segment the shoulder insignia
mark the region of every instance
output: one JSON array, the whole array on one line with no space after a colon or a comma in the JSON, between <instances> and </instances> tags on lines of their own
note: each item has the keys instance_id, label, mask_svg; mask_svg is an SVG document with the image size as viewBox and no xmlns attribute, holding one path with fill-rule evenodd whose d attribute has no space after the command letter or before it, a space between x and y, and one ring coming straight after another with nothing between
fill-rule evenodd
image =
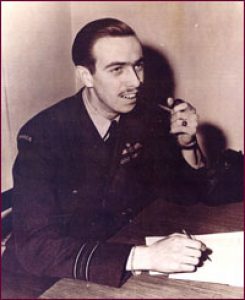
<instances>
[{"instance_id":1,"label":"shoulder insignia","mask_svg":"<svg viewBox=\"0 0 245 300\"><path fill-rule=\"evenodd\" d=\"M32 141L32 137L25 134L21 134L18 136L18 140L24 140L29 142L30 144Z\"/></svg>"}]
</instances>

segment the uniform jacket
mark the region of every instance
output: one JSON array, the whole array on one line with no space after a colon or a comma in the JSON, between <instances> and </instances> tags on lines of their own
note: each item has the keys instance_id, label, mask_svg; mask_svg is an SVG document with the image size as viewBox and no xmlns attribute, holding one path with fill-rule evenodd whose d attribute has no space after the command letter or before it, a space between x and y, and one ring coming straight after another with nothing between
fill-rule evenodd
<instances>
[{"instance_id":1,"label":"uniform jacket","mask_svg":"<svg viewBox=\"0 0 245 300\"><path fill-rule=\"evenodd\" d=\"M174 183L182 197L186 196L187 201L196 196L194 189L190 192L190 186L197 188L197 172L189 167L182 158L173 137L169 135L167 115L155 109L146 109L146 105L138 105L133 112L120 116L117 143L111 155L92 122L82 102L81 92L56 104L40 113L23 126L18 135L18 155L13 168L14 185L13 200L13 233L4 255L6 260L12 260L27 272L37 276L64 277L76 278L119 287L130 273L125 271L126 262L132 245L113 243L106 241L140 211L148 202L155 198L159 190L167 190ZM130 154L122 155L127 143L131 143ZM175 187L172 191L172 198L179 198Z\"/></svg>"}]
</instances>

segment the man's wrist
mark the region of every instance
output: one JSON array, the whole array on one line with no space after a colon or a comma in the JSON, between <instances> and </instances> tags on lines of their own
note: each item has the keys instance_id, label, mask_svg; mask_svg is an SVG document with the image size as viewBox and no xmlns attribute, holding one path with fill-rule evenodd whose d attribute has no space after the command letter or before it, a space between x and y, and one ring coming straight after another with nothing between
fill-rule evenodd
<instances>
[{"instance_id":1,"label":"man's wrist","mask_svg":"<svg viewBox=\"0 0 245 300\"><path fill-rule=\"evenodd\" d=\"M198 147L198 145L196 137L191 141L191 142L185 145L180 145L181 150L190 150L197 149Z\"/></svg>"},{"instance_id":2,"label":"man's wrist","mask_svg":"<svg viewBox=\"0 0 245 300\"><path fill-rule=\"evenodd\" d=\"M197 143L197 145L196 147L191 149L192 148L186 149L181 149L182 154L184 158L189 165L195 169L199 169L205 167L205 160L199 147Z\"/></svg>"},{"instance_id":3,"label":"man's wrist","mask_svg":"<svg viewBox=\"0 0 245 300\"><path fill-rule=\"evenodd\" d=\"M127 261L126 268L127 271L131 271L134 275L140 274L142 270L149 270L150 268L148 249L150 247L146 246L135 246L132 248Z\"/></svg>"}]
</instances>

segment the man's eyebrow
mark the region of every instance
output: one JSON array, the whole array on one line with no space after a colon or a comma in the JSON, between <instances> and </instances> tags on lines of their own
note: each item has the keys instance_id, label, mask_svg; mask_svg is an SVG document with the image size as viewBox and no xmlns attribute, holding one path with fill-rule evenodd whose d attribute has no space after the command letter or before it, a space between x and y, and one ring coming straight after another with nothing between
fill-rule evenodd
<instances>
[{"instance_id":1,"label":"man's eyebrow","mask_svg":"<svg viewBox=\"0 0 245 300\"><path fill-rule=\"evenodd\" d=\"M113 62L112 62L105 66L104 69L106 69L116 66L122 66L130 64L131 63L126 62L117 61ZM143 63L144 62L144 58L142 57L140 58L133 63L132 65L136 65L140 63Z\"/></svg>"},{"instance_id":2,"label":"man's eyebrow","mask_svg":"<svg viewBox=\"0 0 245 300\"><path fill-rule=\"evenodd\" d=\"M111 62L111 63L105 66L104 69L106 69L110 68L114 66L123 66L128 64L125 62Z\"/></svg>"},{"instance_id":3,"label":"man's eyebrow","mask_svg":"<svg viewBox=\"0 0 245 300\"><path fill-rule=\"evenodd\" d=\"M135 65L142 63L144 63L144 57L142 57L138 59L134 64Z\"/></svg>"}]
</instances>

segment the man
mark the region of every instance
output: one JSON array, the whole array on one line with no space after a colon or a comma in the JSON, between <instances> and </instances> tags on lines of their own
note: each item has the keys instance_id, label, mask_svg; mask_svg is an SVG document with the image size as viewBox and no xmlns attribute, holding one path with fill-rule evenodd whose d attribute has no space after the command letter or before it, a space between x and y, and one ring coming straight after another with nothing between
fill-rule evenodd
<instances>
[{"instance_id":1,"label":"man","mask_svg":"<svg viewBox=\"0 0 245 300\"><path fill-rule=\"evenodd\" d=\"M120 286L130 273L139 270L152 270L165 272L190 271L194 270L205 247L201 242L187 238L184 234L175 233L148 247L111 243L106 240L112 236L151 200L159 190L170 191L173 198L178 198L178 192L189 201L198 195L199 170L203 165L196 141L197 116L193 107L184 102L176 106L170 98L171 114L151 105L150 100L146 103L140 100L139 96L144 77L143 54L141 45L133 30L121 21L109 18L95 21L88 24L76 35L72 50L73 60L84 87L79 93L60 102L37 115L22 128L18 136L18 147L19 151L13 170L14 179L13 200L13 232L5 254L5 261L11 261L14 269L18 267L36 276L69 277L116 286Z\"/></svg>"}]
</instances>

